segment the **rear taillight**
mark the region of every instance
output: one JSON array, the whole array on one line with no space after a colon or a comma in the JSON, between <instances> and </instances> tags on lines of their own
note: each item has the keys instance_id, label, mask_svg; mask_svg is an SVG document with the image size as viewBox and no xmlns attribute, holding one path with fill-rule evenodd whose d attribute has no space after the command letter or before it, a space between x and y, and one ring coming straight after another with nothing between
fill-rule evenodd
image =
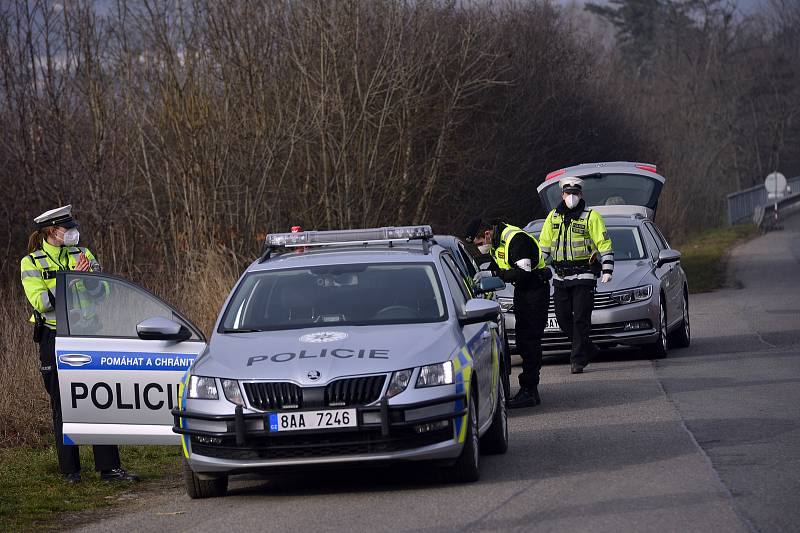
<instances>
[{"instance_id":1,"label":"rear taillight","mask_svg":"<svg viewBox=\"0 0 800 533\"><path fill-rule=\"evenodd\" d=\"M553 171L546 175L546 177L545 181L547 181L555 178L565 173L567 169L560 169L562 170Z\"/></svg>"},{"instance_id":2,"label":"rear taillight","mask_svg":"<svg viewBox=\"0 0 800 533\"><path fill-rule=\"evenodd\" d=\"M635 164L636 168L642 170L654 173L657 173L657 168L655 165L643 164Z\"/></svg>"}]
</instances>

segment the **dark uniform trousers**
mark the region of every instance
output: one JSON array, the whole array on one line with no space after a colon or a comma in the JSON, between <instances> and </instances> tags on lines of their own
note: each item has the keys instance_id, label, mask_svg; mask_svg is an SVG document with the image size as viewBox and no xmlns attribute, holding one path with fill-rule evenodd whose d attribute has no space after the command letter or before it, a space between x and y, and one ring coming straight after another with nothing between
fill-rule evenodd
<instances>
[{"instance_id":1,"label":"dark uniform trousers","mask_svg":"<svg viewBox=\"0 0 800 533\"><path fill-rule=\"evenodd\" d=\"M567 285L559 283L554 286L554 304L556 317L561 328L571 340L571 361L584 365L595 356L597 349L590 340L591 324L591 318L594 296L594 286L586 284L573 284Z\"/></svg>"},{"instance_id":2,"label":"dark uniform trousers","mask_svg":"<svg viewBox=\"0 0 800 533\"><path fill-rule=\"evenodd\" d=\"M533 287L519 288L515 287L513 305L514 305L516 345L522 359L522 372L519 377L520 388L532 388L538 386L542 359L542 337L547 321L549 298L549 282L544 282Z\"/></svg>"},{"instance_id":3,"label":"dark uniform trousers","mask_svg":"<svg viewBox=\"0 0 800 533\"><path fill-rule=\"evenodd\" d=\"M76 473L80 471L79 447L75 445L63 445L63 428L60 395L55 357L55 344L56 332L49 328L45 328L39 347L40 353L41 372L46 390L50 397L52 412L54 433L59 465L62 474ZM120 468L120 459L117 445L94 445L93 450L95 468L99 471Z\"/></svg>"}]
</instances>

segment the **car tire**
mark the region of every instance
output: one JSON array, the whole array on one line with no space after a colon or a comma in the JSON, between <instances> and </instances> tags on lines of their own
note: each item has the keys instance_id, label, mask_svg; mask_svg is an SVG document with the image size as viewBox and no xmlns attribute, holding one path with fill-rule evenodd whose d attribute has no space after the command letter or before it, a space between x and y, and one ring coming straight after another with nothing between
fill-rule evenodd
<instances>
[{"instance_id":1,"label":"car tire","mask_svg":"<svg viewBox=\"0 0 800 533\"><path fill-rule=\"evenodd\" d=\"M228 481L228 475L223 475L207 480L199 478L191 468L185 457L183 460L183 476L186 488L187 495L192 499L201 499L215 497L221 497L227 495Z\"/></svg>"},{"instance_id":2,"label":"car tire","mask_svg":"<svg viewBox=\"0 0 800 533\"><path fill-rule=\"evenodd\" d=\"M481 453L493 455L505 454L508 448L508 409L506 403L506 397L504 387L500 386L498 389L497 407L493 416L491 425L484 435L480 438L480 449Z\"/></svg>"},{"instance_id":3,"label":"car tire","mask_svg":"<svg viewBox=\"0 0 800 533\"><path fill-rule=\"evenodd\" d=\"M683 301L683 319L678 329L670 334L670 347L681 348L685 348L690 346L691 338L691 331L689 315L688 296L686 292L684 292Z\"/></svg>"},{"instance_id":4,"label":"car tire","mask_svg":"<svg viewBox=\"0 0 800 533\"><path fill-rule=\"evenodd\" d=\"M666 358L668 349L667 341L666 310L664 299L662 294L660 301L660 309L658 331L658 336L655 342L644 346L645 353L651 358L656 359L661 359Z\"/></svg>"},{"instance_id":5,"label":"car tire","mask_svg":"<svg viewBox=\"0 0 800 533\"><path fill-rule=\"evenodd\" d=\"M449 467L446 477L448 481L460 483L474 482L479 479L479 459L480 455L477 422L477 414L476 403L474 400L474 395L470 394L467 422L467 426L465 440L461 453L455 463Z\"/></svg>"}]
</instances>

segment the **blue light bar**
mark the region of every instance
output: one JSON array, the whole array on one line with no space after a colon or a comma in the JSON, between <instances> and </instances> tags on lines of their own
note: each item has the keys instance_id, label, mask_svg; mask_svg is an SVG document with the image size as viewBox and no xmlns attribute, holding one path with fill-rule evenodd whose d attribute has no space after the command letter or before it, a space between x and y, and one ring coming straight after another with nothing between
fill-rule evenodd
<instances>
[{"instance_id":1,"label":"blue light bar","mask_svg":"<svg viewBox=\"0 0 800 533\"><path fill-rule=\"evenodd\" d=\"M430 225L387 227L378 228L347 230L317 231L305 231L301 232L268 234L266 241L267 246L280 247L294 247L374 243L400 241L408 241L412 239L428 239L434 237Z\"/></svg>"}]
</instances>

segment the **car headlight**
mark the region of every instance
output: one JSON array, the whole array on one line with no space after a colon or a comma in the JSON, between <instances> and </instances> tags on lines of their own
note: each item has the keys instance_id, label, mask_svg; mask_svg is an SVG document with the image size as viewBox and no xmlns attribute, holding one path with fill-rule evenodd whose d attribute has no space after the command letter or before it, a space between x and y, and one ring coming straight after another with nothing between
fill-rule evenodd
<instances>
[{"instance_id":1,"label":"car headlight","mask_svg":"<svg viewBox=\"0 0 800 533\"><path fill-rule=\"evenodd\" d=\"M617 291L611 293L611 299L621 304L626 304L649 299L652 294L652 285L644 285L636 288Z\"/></svg>"},{"instance_id":2,"label":"car headlight","mask_svg":"<svg viewBox=\"0 0 800 533\"><path fill-rule=\"evenodd\" d=\"M222 379L221 382L223 391L225 396L227 400L237 405L244 406L243 397L237 380Z\"/></svg>"},{"instance_id":3,"label":"car headlight","mask_svg":"<svg viewBox=\"0 0 800 533\"><path fill-rule=\"evenodd\" d=\"M218 399L218 393L215 378L191 375L189 385L188 398L195 399Z\"/></svg>"},{"instance_id":4,"label":"car headlight","mask_svg":"<svg viewBox=\"0 0 800 533\"><path fill-rule=\"evenodd\" d=\"M418 378L416 382L416 387L427 387L453 384L454 380L453 364L451 360L443 363L429 365L421 367Z\"/></svg>"},{"instance_id":5,"label":"car headlight","mask_svg":"<svg viewBox=\"0 0 800 533\"><path fill-rule=\"evenodd\" d=\"M407 369L405 370L397 371L393 373L387 390L386 397L390 398L404 391L407 387L410 381L414 369Z\"/></svg>"}]
</instances>

